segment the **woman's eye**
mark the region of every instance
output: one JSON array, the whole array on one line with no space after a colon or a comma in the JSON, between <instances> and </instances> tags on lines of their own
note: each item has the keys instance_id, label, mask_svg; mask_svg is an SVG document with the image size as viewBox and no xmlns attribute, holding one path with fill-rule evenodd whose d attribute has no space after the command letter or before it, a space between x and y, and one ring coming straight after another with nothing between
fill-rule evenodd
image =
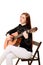
<instances>
[{"instance_id":1,"label":"woman's eye","mask_svg":"<svg viewBox=\"0 0 43 65\"><path fill-rule=\"evenodd\" d=\"M22 17L23 19L25 18L23 17Z\"/></svg>"}]
</instances>

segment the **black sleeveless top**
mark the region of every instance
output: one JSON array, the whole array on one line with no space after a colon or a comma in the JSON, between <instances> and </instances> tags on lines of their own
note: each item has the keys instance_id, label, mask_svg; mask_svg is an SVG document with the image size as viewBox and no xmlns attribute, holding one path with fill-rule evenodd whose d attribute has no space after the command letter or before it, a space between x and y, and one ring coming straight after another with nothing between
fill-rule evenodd
<instances>
[{"instance_id":1,"label":"black sleeveless top","mask_svg":"<svg viewBox=\"0 0 43 65\"><path fill-rule=\"evenodd\" d=\"M20 47L22 47L26 49L28 51L32 52L32 33L28 33L28 39L25 39L24 36L21 36L22 40L20 44ZM9 34L11 35L12 33L17 32L20 34L21 33L26 30L29 30L30 29L29 26L25 25L22 26L20 23L18 26L13 29L9 30L6 34L6 35Z\"/></svg>"}]
</instances>

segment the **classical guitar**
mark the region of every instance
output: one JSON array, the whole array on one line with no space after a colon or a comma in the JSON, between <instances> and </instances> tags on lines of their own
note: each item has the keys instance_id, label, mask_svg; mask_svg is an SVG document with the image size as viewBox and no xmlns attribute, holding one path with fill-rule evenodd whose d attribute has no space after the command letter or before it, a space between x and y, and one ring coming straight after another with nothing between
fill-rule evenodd
<instances>
[{"instance_id":1,"label":"classical guitar","mask_svg":"<svg viewBox=\"0 0 43 65\"><path fill-rule=\"evenodd\" d=\"M17 32L14 33L10 35L13 36L12 40L9 40L9 42L6 38L4 45L4 49L5 48L9 45L13 45L17 46L20 45L21 39L22 41L21 36L23 35L23 31L21 34L17 34L19 33ZM36 30L37 32L37 27L35 27L29 30L26 30L26 32L31 33L35 32Z\"/></svg>"}]
</instances>

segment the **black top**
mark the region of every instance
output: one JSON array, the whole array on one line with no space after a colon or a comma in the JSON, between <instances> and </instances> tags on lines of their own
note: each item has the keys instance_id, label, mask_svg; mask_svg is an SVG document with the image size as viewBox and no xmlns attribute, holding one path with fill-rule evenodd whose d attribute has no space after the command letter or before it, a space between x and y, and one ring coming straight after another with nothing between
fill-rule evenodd
<instances>
[{"instance_id":1,"label":"black top","mask_svg":"<svg viewBox=\"0 0 43 65\"><path fill-rule=\"evenodd\" d=\"M32 33L28 33L28 39L25 39L24 36L21 36L22 40L20 44L20 47L22 47L31 52L32 52ZM31 28L29 26L25 25L22 26L20 23L18 26L13 29L8 31L6 34L7 35L8 34L12 35L11 34L18 31L19 34L26 30L29 30Z\"/></svg>"}]
</instances>

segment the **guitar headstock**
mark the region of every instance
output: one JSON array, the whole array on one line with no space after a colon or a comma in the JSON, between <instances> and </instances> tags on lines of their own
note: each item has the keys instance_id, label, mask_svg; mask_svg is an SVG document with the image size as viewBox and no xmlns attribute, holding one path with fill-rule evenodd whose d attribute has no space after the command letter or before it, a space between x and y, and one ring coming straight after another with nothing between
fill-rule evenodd
<instances>
[{"instance_id":1,"label":"guitar headstock","mask_svg":"<svg viewBox=\"0 0 43 65\"><path fill-rule=\"evenodd\" d=\"M37 27L33 27L35 28L31 28L30 30L27 31L30 33L35 32L39 29Z\"/></svg>"},{"instance_id":2,"label":"guitar headstock","mask_svg":"<svg viewBox=\"0 0 43 65\"><path fill-rule=\"evenodd\" d=\"M38 30L38 28L36 27L35 27L30 30L34 32Z\"/></svg>"}]
</instances>

